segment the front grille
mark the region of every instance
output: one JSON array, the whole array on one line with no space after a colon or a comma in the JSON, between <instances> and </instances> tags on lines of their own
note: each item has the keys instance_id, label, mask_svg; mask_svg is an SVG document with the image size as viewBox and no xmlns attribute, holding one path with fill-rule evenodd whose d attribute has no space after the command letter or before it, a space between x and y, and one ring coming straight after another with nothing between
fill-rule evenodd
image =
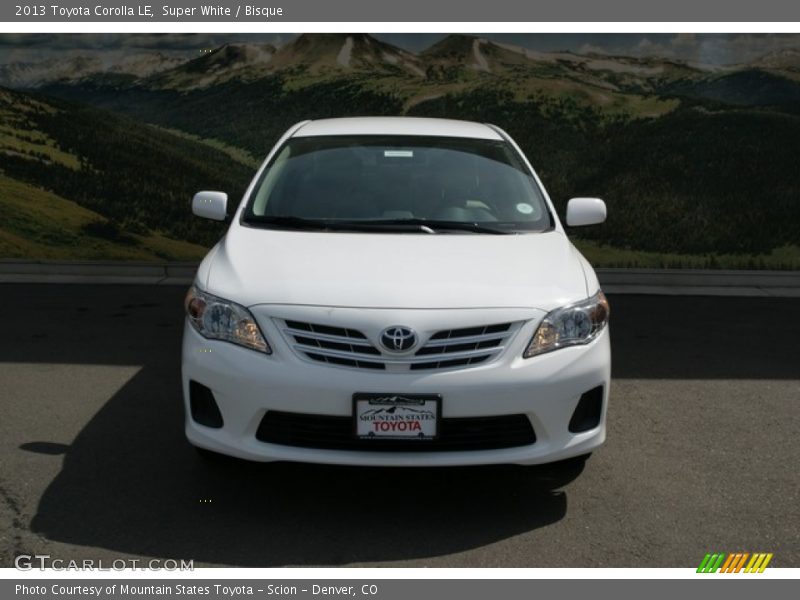
<instances>
[{"instance_id":1,"label":"front grille","mask_svg":"<svg viewBox=\"0 0 800 600\"><path fill-rule=\"evenodd\" d=\"M373 344L363 332L354 328L325 325L286 319L283 323L283 331L296 352L304 358L337 366L376 370L390 369L394 372L412 370L434 370L458 368L484 363L497 356L504 350L506 343L516 329L515 323L502 323L455 329L435 331L422 346L412 354L399 356L384 352Z\"/></svg>"},{"instance_id":2,"label":"front grille","mask_svg":"<svg viewBox=\"0 0 800 600\"><path fill-rule=\"evenodd\" d=\"M295 350L310 359L334 365L368 369L384 370L386 366L382 363L369 357L380 357L380 352L369 342L364 334L357 330L303 322L291 320L287 320L285 332L293 340Z\"/></svg>"},{"instance_id":3,"label":"front grille","mask_svg":"<svg viewBox=\"0 0 800 600\"><path fill-rule=\"evenodd\" d=\"M439 435L436 439L427 441L407 440L364 440L354 437L352 417L302 414L274 411L268 411L264 416L256 433L256 438L262 442L298 447L337 450L381 451L462 451L500 449L530 445L536 442L536 435L528 417L522 414L500 416L476 417L442 418L439 423Z\"/></svg>"},{"instance_id":4,"label":"front grille","mask_svg":"<svg viewBox=\"0 0 800 600\"><path fill-rule=\"evenodd\" d=\"M426 344L416 352L416 357L425 357L429 360L411 363L410 370L438 369L472 365L484 362L503 349L502 344L508 338L512 323L503 323L483 326L439 331L431 336Z\"/></svg>"}]
</instances>

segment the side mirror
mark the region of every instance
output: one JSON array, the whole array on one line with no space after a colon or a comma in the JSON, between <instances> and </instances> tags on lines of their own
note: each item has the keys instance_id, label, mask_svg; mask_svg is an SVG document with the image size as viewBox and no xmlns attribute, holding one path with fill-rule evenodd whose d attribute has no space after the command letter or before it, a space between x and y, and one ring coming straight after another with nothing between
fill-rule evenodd
<instances>
[{"instance_id":1,"label":"side mirror","mask_svg":"<svg viewBox=\"0 0 800 600\"><path fill-rule=\"evenodd\" d=\"M606 206L603 200L596 198L573 198L567 203L566 220L567 226L581 226L599 224L606 220L607 213Z\"/></svg>"},{"instance_id":2,"label":"side mirror","mask_svg":"<svg viewBox=\"0 0 800 600\"><path fill-rule=\"evenodd\" d=\"M192 202L192 211L194 215L200 217L218 221L224 221L227 217L227 194L219 191L200 191L194 195Z\"/></svg>"}]
</instances>

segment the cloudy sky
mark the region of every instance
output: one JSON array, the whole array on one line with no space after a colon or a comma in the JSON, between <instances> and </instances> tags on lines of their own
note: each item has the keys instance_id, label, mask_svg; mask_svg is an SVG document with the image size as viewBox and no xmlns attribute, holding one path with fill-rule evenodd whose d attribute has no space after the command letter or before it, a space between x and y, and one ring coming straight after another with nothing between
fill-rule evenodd
<instances>
[{"instance_id":1,"label":"cloudy sky","mask_svg":"<svg viewBox=\"0 0 800 600\"><path fill-rule=\"evenodd\" d=\"M785 48L800 48L800 34L510 34L476 34L491 39L544 51L567 50L580 53L589 52L636 56L657 56L710 65L734 64L749 61L771 52ZM200 50L212 48L228 42L267 42L279 45L292 39L293 34L263 34L0 34L0 63L37 61L63 54L107 53L109 58L156 50L169 54L189 57L197 54ZM443 38L447 34L372 34L380 39L415 52L422 50Z\"/></svg>"}]
</instances>

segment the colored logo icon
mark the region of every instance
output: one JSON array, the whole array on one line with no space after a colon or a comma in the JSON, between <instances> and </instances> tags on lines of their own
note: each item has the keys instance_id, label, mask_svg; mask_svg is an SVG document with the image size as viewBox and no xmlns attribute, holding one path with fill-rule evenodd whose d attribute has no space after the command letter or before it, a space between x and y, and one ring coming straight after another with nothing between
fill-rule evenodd
<instances>
[{"instance_id":1,"label":"colored logo icon","mask_svg":"<svg viewBox=\"0 0 800 600\"><path fill-rule=\"evenodd\" d=\"M704 557L697 569L696 573L763 573L773 557L773 553L707 553Z\"/></svg>"}]
</instances>

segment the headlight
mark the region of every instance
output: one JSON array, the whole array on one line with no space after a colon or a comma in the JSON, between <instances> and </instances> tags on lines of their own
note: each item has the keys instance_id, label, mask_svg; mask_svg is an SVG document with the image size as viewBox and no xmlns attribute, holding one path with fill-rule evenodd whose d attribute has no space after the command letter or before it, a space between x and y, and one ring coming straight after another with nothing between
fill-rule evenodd
<instances>
[{"instance_id":1,"label":"headlight","mask_svg":"<svg viewBox=\"0 0 800 600\"><path fill-rule=\"evenodd\" d=\"M193 285L188 292L185 301L185 307L189 321L196 331L206 338L227 341L269 354L271 350L250 312L244 307L235 303L204 292Z\"/></svg>"},{"instance_id":2,"label":"headlight","mask_svg":"<svg viewBox=\"0 0 800 600\"><path fill-rule=\"evenodd\" d=\"M585 300L554 310L547 314L538 327L528 347L522 356L526 358L569 346L586 344L596 337L607 324L609 315L609 306L606 298L601 290L595 295Z\"/></svg>"}]
</instances>

